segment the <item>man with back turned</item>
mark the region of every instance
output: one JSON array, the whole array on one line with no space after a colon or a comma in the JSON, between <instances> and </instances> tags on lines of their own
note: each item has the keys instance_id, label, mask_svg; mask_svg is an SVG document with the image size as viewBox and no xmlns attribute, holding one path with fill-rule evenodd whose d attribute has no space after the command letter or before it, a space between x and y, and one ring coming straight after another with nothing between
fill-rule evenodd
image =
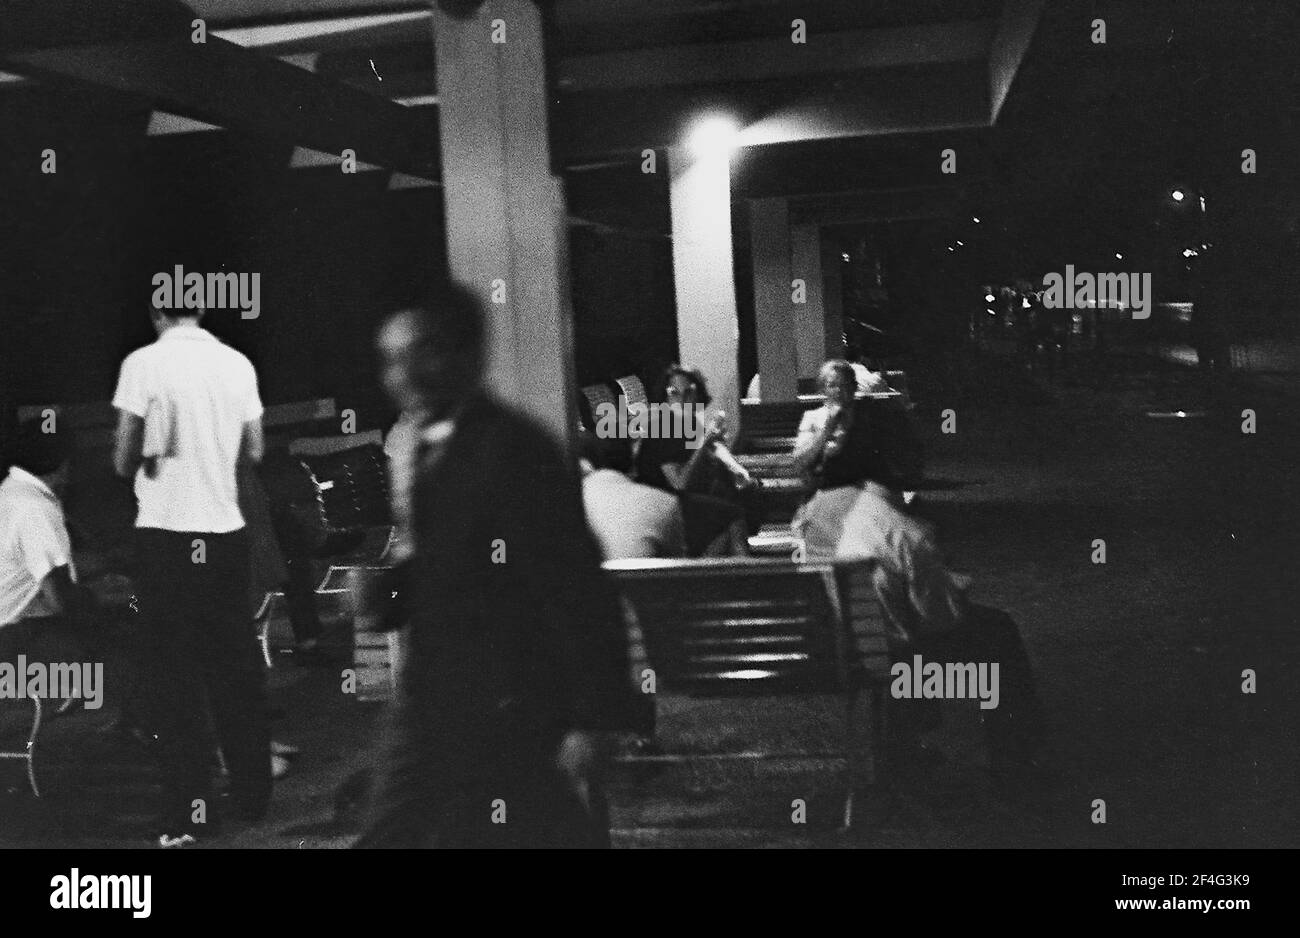
<instances>
[{"instance_id":1,"label":"man with back turned","mask_svg":"<svg viewBox=\"0 0 1300 938\"><path fill-rule=\"evenodd\" d=\"M249 543L238 499L237 464L259 462L263 454L262 409L254 369L250 361L200 326L202 309L154 309L151 317L159 339L129 355L123 363L112 405L119 411L113 461L118 475L133 480L138 506L135 535L138 569L136 586L149 649L149 711L163 773L162 814L156 842L163 847L184 846L203 836L215 813L210 796L211 745L208 712L230 772L232 804L242 821L257 821L265 814L271 794L270 750L264 679L249 602Z\"/></svg>"}]
</instances>

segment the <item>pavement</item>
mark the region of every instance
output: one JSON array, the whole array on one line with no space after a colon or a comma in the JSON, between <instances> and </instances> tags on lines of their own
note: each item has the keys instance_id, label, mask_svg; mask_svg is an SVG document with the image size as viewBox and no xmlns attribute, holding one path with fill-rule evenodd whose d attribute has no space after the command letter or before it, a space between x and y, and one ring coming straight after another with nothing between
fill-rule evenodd
<instances>
[{"instance_id":1,"label":"pavement","mask_svg":"<svg viewBox=\"0 0 1300 938\"><path fill-rule=\"evenodd\" d=\"M1289 392L1238 380L1214 389L1177 364L1130 362L1124 368L1075 374L1049 386L1032 380L1011 363L991 361L958 388L918 378L916 420L927 446L929 475L946 483L921 495L916 507L935 524L952 567L974 576L973 600L1007 610L1021 626L1052 728L1045 760L1061 782L1050 794L1007 796L993 790L974 705L946 704L944 725L927 738L928 756L889 785L860 797L855 832L838 831L845 768L833 754L842 736L842 715L834 701L804 697L759 702L664 699L660 717L665 750L701 752L755 748L806 752L808 757L728 765L701 760L663 768L619 768L611 780L614 840L619 847L1280 847L1300 844L1296 728L1300 723L1297 524L1293 479L1300 439ZM210 837L203 847L324 848L347 846L360 830L356 781L377 758L372 746L382 709L342 693L336 669L294 666L283 656L270 673L276 737L302 748L263 825ZM41 800L25 792L21 767L0 764L0 846L146 846L154 773L140 748L95 732L112 717L107 709L56 718L40 741ZM956 411L956 433L941 433L942 411ZM1242 693L1245 670L1254 673L1255 693ZM1254 433L1242 432L1246 409L1254 412ZM1095 563L1097 540L1105 541L1105 563Z\"/></svg>"}]
</instances>

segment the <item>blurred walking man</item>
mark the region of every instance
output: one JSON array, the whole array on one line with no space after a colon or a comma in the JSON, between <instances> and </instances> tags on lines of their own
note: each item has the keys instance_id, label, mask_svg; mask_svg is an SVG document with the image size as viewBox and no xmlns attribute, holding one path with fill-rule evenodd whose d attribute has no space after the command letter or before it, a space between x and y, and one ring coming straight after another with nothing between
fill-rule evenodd
<instances>
[{"instance_id":1,"label":"blurred walking man","mask_svg":"<svg viewBox=\"0 0 1300 938\"><path fill-rule=\"evenodd\" d=\"M151 696L150 721L163 771L162 814L157 840L162 847L183 846L202 834L214 814L210 786L213 752L204 697L230 772L232 804L242 820L256 821L265 813L271 790L269 741L264 682L249 604L250 549L238 503L236 469L239 460L257 463L262 455L261 404L252 363L200 326L201 310L154 310L151 317L159 339L128 356L122 366L113 403L119 414L113 461L118 475L133 479L138 503L136 531L140 609L150 650L145 672Z\"/></svg>"},{"instance_id":2,"label":"blurred walking man","mask_svg":"<svg viewBox=\"0 0 1300 938\"><path fill-rule=\"evenodd\" d=\"M473 296L455 285L445 288L429 310L406 310L391 317L379 334L383 384L395 403L407 414L421 414L411 487L414 552L405 569L409 635L383 770L369 828L357 847L607 847L608 820L596 773L597 732L625 728L631 721L631 692L625 640L615 594L599 568L599 553L585 522L575 466L541 428L498 402L481 387L485 358L483 314Z\"/></svg>"}]
</instances>

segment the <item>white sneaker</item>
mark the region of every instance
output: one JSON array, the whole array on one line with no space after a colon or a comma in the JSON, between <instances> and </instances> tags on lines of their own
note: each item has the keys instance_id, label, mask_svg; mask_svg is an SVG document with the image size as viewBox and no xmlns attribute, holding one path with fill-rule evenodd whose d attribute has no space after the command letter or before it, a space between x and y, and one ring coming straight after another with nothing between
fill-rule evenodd
<instances>
[{"instance_id":1,"label":"white sneaker","mask_svg":"<svg viewBox=\"0 0 1300 938\"><path fill-rule=\"evenodd\" d=\"M176 835L162 834L157 838L158 846L163 849L167 849L182 848L196 843L195 837L189 834Z\"/></svg>"}]
</instances>

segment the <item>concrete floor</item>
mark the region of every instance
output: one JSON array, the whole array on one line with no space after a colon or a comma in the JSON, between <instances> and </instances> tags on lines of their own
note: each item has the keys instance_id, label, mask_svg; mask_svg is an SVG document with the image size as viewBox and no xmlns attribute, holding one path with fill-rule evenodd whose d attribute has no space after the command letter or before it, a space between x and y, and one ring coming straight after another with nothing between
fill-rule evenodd
<instances>
[{"instance_id":1,"label":"concrete floor","mask_svg":"<svg viewBox=\"0 0 1300 938\"><path fill-rule=\"evenodd\" d=\"M922 390L916 416L930 452L930 474L952 486L922 494L919 508L936 522L951 565L976 577L973 599L1008 610L1022 626L1052 724L1049 761L1064 778L1059 792L1031 801L1004 802L990 792L975 710L953 704L931 739L933 759L891 790L863 800L857 833L837 833L844 768L832 758L724 766L702 763L655 771L619 769L611 785L617 846L990 846L1247 847L1300 845L1300 801L1296 789L1300 686L1292 679L1300 651L1295 563L1299 520L1293 480L1300 438L1288 389L1240 387L1210 397L1188 371L1151 365L1032 391L1011 364L991 363L964 395ZM103 711L57 719L42 738L42 800L23 793L19 768L0 765L0 844L7 846L146 846L152 773L142 753L93 732L110 715ZM271 815L260 827L211 838L210 846L306 848L346 846L359 830L352 812L335 819L339 784L367 765L379 709L344 696L331 671L283 664L272 670L272 700L282 712L275 735L303 747L293 773L278 785ZM835 748L842 723L829 701L791 699L759 706L666 699L660 716L668 748L787 748L823 752ZM957 434L940 434L940 411L957 411ZM1256 670L1258 694L1241 693L1244 668ZM1241 410L1256 411L1257 433L1241 433ZM807 803L806 824L791 821L794 798ZM1097 537L1106 540L1106 564L1090 561ZM1107 822L1091 823L1094 799L1105 800Z\"/></svg>"}]
</instances>

